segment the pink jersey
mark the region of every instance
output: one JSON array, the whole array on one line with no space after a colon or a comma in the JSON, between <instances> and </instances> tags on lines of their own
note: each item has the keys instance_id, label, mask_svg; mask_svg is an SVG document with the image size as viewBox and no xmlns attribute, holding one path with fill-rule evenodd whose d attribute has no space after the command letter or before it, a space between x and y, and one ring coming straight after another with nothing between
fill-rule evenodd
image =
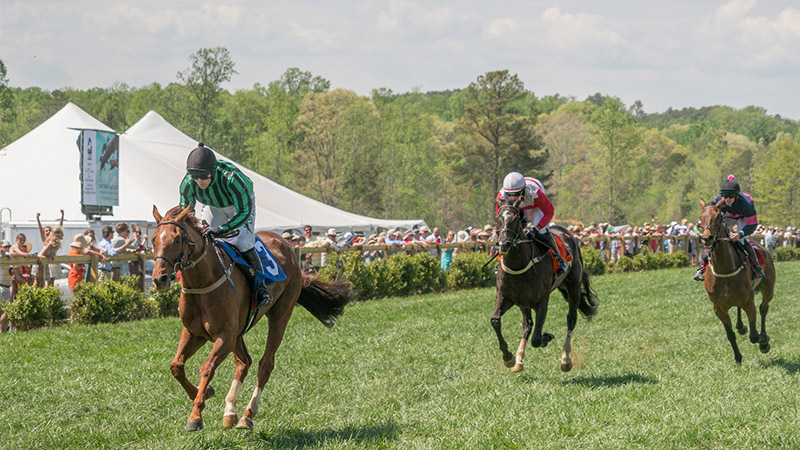
<instances>
[{"instance_id":1,"label":"pink jersey","mask_svg":"<svg viewBox=\"0 0 800 450\"><path fill-rule=\"evenodd\" d=\"M546 227L552 220L554 213L554 207L549 199L541 182L537 179L530 177L525 177L526 186L521 207L526 223L532 223L538 230ZM496 198L497 203L507 199L506 191L502 187ZM496 213L499 208L496 206Z\"/></svg>"}]
</instances>

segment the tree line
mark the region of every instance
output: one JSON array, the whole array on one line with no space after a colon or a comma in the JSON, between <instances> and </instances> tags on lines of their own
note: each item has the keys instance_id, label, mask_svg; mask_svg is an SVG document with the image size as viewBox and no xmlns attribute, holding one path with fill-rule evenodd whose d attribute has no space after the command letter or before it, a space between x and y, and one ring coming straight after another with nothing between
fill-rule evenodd
<instances>
[{"instance_id":1,"label":"tree line","mask_svg":"<svg viewBox=\"0 0 800 450\"><path fill-rule=\"evenodd\" d=\"M743 189L754 195L762 224L800 225L800 123L752 106L738 110L724 105L646 113L640 100L626 106L619 98L598 93L583 100L561 95L537 96L515 75L504 69L480 75L466 87L445 91L395 93L385 88L374 89L368 97L346 89L331 89L329 80L297 68L288 68L279 79L231 93L221 87L235 75L235 64L224 47L201 49L189 57L189 68L176 74L176 81L165 86L155 83L137 88L119 82L108 88L46 90L10 87L5 66L0 59L0 143L4 146L28 132L71 101L118 132L123 132L152 109L187 135L194 136L227 157L283 185L328 204L360 214L383 218L423 218L430 224L450 229L493 222L493 199L506 173L513 170L541 179L556 207L556 220L640 224L655 216L664 220L697 219L699 198L711 199L729 173L735 174Z\"/></svg>"}]
</instances>

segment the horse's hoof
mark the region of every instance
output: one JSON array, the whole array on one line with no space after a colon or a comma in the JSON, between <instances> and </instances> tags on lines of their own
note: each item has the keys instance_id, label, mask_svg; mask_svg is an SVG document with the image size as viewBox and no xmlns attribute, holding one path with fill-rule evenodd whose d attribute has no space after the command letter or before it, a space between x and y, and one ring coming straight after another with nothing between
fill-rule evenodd
<instances>
[{"instance_id":1,"label":"horse's hoof","mask_svg":"<svg viewBox=\"0 0 800 450\"><path fill-rule=\"evenodd\" d=\"M748 328L745 326L741 327L743 328L737 328L737 332L741 335L744 335L748 333Z\"/></svg>"},{"instance_id":2,"label":"horse's hoof","mask_svg":"<svg viewBox=\"0 0 800 450\"><path fill-rule=\"evenodd\" d=\"M511 359L504 359L504 365L508 368L510 368L514 366L515 364L515 359L513 358L509 358Z\"/></svg>"},{"instance_id":3,"label":"horse's hoof","mask_svg":"<svg viewBox=\"0 0 800 450\"><path fill-rule=\"evenodd\" d=\"M568 372L572 369L573 365L571 361L566 363L562 362L561 365L561 370L564 372Z\"/></svg>"},{"instance_id":4,"label":"horse's hoof","mask_svg":"<svg viewBox=\"0 0 800 450\"><path fill-rule=\"evenodd\" d=\"M213 387L209 385L206 388L204 395L204 400L207 400L215 396L215 391Z\"/></svg>"},{"instance_id":5,"label":"horse's hoof","mask_svg":"<svg viewBox=\"0 0 800 450\"><path fill-rule=\"evenodd\" d=\"M243 429L252 430L253 426L253 420L249 417L245 416L241 418L236 426L236 429Z\"/></svg>"},{"instance_id":6,"label":"horse's hoof","mask_svg":"<svg viewBox=\"0 0 800 450\"><path fill-rule=\"evenodd\" d=\"M524 370L524 366L521 364L515 364L511 370L512 373L518 373L523 371Z\"/></svg>"},{"instance_id":7,"label":"horse's hoof","mask_svg":"<svg viewBox=\"0 0 800 450\"><path fill-rule=\"evenodd\" d=\"M769 336L765 335L762 335L759 339L759 349L761 353L765 353L765 354L769 352L771 347L769 343Z\"/></svg>"},{"instance_id":8,"label":"horse's hoof","mask_svg":"<svg viewBox=\"0 0 800 450\"><path fill-rule=\"evenodd\" d=\"M553 335L549 333L543 333L541 346L542 348L546 347L551 340L554 339L554 335Z\"/></svg>"},{"instance_id":9,"label":"horse's hoof","mask_svg":"<svg viewBox=\"0 0 800 450\"><path fill-rule=\"evenodd\" d=\"M231 428L235 426L237 422L238 418L236 414L232 414L234 415L227 415L223 416L223 428Z\"/></svg>"},{"instance_id":10,"label":"horse's hoof","mask_svg":"<svg viewBox=\"0 0 800 450\"><path fill-rule=\"evenodd\" d=\"M203 422L202 418L200 419L188 420L186 425L185 428L186 431L198 431L203 429Z\"/></svg>"}]
</instances>

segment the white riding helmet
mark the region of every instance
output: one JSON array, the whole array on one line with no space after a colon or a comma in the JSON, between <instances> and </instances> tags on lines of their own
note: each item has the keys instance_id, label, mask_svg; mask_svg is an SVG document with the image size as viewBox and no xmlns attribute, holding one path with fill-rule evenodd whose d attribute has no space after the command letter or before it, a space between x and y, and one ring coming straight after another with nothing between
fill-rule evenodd
<instances>
[{"instance_id":1,"label":"white riding helmet","mask_svg":"<svg viewBox=\"0 0 800 450\"><path fill-rule=\"evenodd\" d=\"M526 186L526 182L523 175L518 172L511 172L504 178L502 190L507 193L515 193L523 190Z\"/></svg>"}]
</instances>

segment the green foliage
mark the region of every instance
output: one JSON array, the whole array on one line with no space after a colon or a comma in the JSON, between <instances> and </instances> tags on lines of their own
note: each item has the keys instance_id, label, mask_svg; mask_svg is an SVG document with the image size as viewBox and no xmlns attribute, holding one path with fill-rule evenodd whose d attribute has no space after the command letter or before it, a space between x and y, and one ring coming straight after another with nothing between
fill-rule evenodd
<instances>
[{"instance_id":1,"label":"green foliage","mask_svg":"<svg viewBox=\"0 0 800 450\"><path fill-rule=\"evenodd\" d=\"M79 283L76 288L71 308L71 317L73 321L86 324L111 323L142 319L152 317L154 313L151 304L145 301L143 293L136 289L136 277L123 277L123 282L115 282L111 280L103 280L96 283Z\"/></svg>"},{"instance_id":2,"label":"green foliage","mask_svg":"<svg viewBox=\"0 0 800 450\"><path fill-rule=\"evenodd\" d=\"M178 308L181 292L181 283L172 283L169 289L165 291L152 290L150 296L147 300L158 317L163 317L178 316Z\"/></svg>"},{"instance_id":3,"label":"green foliage","mask_svg":"<svg viewBox=\"0 0 800 450\"><path fill-rule=\"evenodd\" d=\"M669 268L678 268L687 266L689 263L689 258L685 252L666 253L662 252L652 252L645 247L641 253L636 255L632 258L624 257L608 265L606 270L610 273L635 272L649 270L655 270Z\"/></svg>"},{"instance_id":4,"label":"green foliage","mask_svg":"<svg viewBox=\"0 0 800 450\"><path fill-rule=\"evenodd\" d=\"M24 331L49 325L54 325L64 321L68 316L65 303L59 290L54 287L41 288L22 285L17 293L15 301L3 305L2 309L7 315L12 325L19 331Z\"/></svg>"},{"instance_id":5,"label":"green foliage","mask_svg":"<svg viewBox=\"0 0 800 450\"><path fill-rule=\"evenodd\" d=\"M489 258L487 253L473 252L466 249L462 249L453 255L453 259L450 267L446 273L446 284L449 289L467 289L477 287L486 287L495 285L496 277L494 270L494 265L483 266Z\"/></svg>"},{"instance_id":6,"label":"green foliage","mask_svg":"<svg viewBox=\"0 0 800 450\"><path fill-rule=\"evenodd\" d=\"M591 245L585 245L580 248L583 260L584 268L590 275L600 275L606 273L606 265L601 256L600 251L596 249Z\"/></svg>"},{"instance_id":7,"label":"green foliage","mask_svg":"<svg viewBox=\"0 0 800 450\"><path fill-rule=\"evenodd\" d=\"M776 253L776 261L787 261L800 260L800 248L789 246L782 246L777 248Z\"/></svg>"}]
</instances>

